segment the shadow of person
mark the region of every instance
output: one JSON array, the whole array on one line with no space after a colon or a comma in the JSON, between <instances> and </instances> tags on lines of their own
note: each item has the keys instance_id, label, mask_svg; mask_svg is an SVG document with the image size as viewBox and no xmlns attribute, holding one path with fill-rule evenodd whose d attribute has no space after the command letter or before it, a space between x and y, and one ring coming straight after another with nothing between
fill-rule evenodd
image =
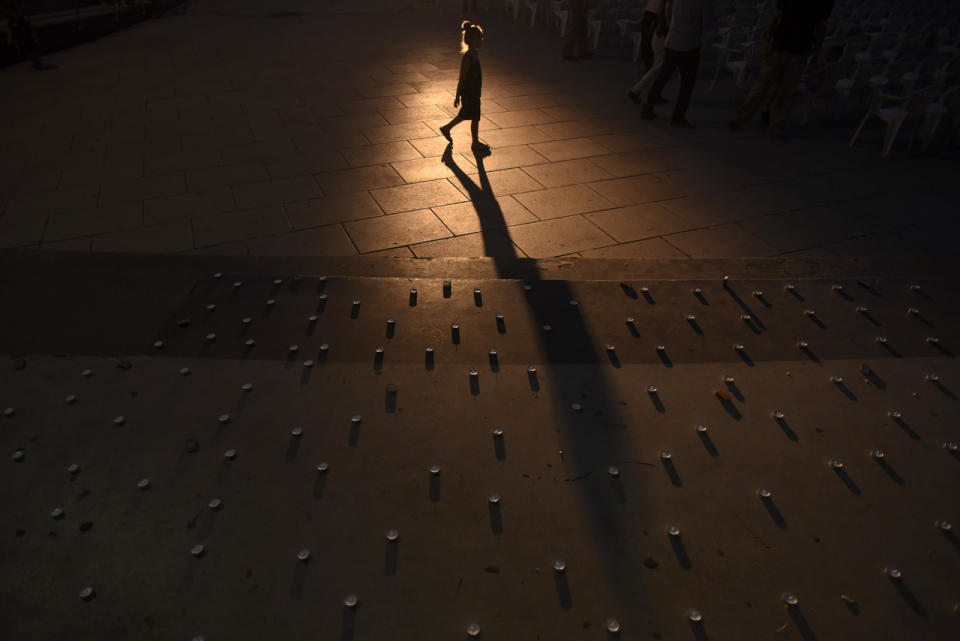
<instances>
[{"instance_id":1,"label":"shadow of person","mask_svg":"<svg viewBox=\"0 0 960 641\"><path fill-rule=\"evenodd\" d=\"M499 278L519 278L527 280L536 280L537 275L535 267L526 265L520 258L509 234L502 210L491 187L484 164L484 158L490 155L490 151L481 149L473 152L478 172L478 184L454 161L452 153L452 144L448 144L440 160L452 171L465 190L475 209L480 225L485 255L493 258Z\"/></svg>"},{"instance_id":2,"label":"shadow of person","mask_svg":"<svg viewBox=\"0 0 960 641\"><path fill-rule=\"evenodd\" d=\"M519 280L531 286L525 295L529 305L531 327L542 327L560 320L554 334L537 333L535 348L545 373L542 382L535 370L528 370L528 378L533 391L550 384L557 399L580 399L589 388L591 407L595 409L596 423L619 424L626 422L614 391L615 385L606 373L612 369L579 308L572 309L565 303L576 298L570 281L545 279L536 260L525 257L513 243L503 213L492 188L484 163L483 150L474 153L477 176L472 179L454 160L451 146L447 146L441 158L469 198L478 218L485 255L493 261L497 279ZM601 568L608 580L620 586L613 595L625 617L624 625L642 627L642 621L652 614L636 606L644 601L643 561L630 543L623 517L622 505L626 498L623 492L610 492L607 485L600 483L578 484L576 491L585 522L591 524L589 535ZM563 412L555 426L562 431L568 444L566 461L570 468L586 473L604 469L628 448L627 434L610 434L599 443L591 431L582 430L583 417L573 412ZM558 593L562 606L566 602L562 584ZM491 528L500 529L491 512Z\"/></svg>"}]
</instances>

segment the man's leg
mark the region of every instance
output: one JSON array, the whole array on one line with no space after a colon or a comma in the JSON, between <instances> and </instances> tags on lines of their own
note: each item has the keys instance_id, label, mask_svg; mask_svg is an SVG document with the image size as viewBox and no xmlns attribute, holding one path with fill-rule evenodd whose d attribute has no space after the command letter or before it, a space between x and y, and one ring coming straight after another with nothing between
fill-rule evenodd
<instances>
[{"instance_id":1,"label":"man's leg","mask_svg":"<svg viewBox=\"0 0 960 641\"><path fill-rule=\"evenodd\" d=\"M578 55L582 56L586 54L591 53L589 49L588 26L588 17L586 3L585 1L580 3L579 9L574 16L574 28L576 32L577 48Z\"/></svg>"},{"instance_id":2,"label":"man's leg","mask_svg":"<svg viewBox=\"0 0 960 641\"><path fill-rule=\"evenodd\" d=\"M771 136L780 137L784 135L784 123L790 112L792 101L808 55L804 54L793 54L785 53L783 68L776 89L770 115L769 132Z\"/></svg>"},{"instance_id":3,"label":"man's leg","mask_svg":"<svg viewBox=\"0 0 960 641\"><path fill-rule=\"evenodd\" d=\"M637 96L642 96L648 87L650 87L658 75L663 66L665 53L663 38L655 37L652 45L654 54L653 65L638 81L631 89L631 93ZM660 101L663 99L658 95L653 95L654 101Z\"/></svg>"},{"instance_id":4,"label":"man's leg","mask_svg":"<svg viewBox=\"0 0 960 641\"><path fill-rule=\"evenodd\" d=\"M640 56L645 66L649 69L653 67L655 55L652 44L652 39L656 25L657 19L657 15L649 11L645 11L642 18L641 27L641 45Z\"/></svg>"},{"instance_id":5,"label":"man's leg","mask_svg":"<svg viewBox=\"0 0 960 641\"><path fill-rule=\"evenodd\" d=\"M768 101L781 74L784 58L782 52L772 51L764 59L759 78L750 91L733 119L729 124L730 129L735 129L748 121L760 107Z\"/></svg>"},{"instance_id":6,"label":"man's leg","mask_svg":"<svg viewBox=\"0 0 960 641\"><path fill-rule=\"evenodd\" d=\"M695 85L700 59L700 49L688 52L682 52L679 64L681 79L681 85L672 119L672 124L680 126L687 125L686 115ZM652 92L651 87L651 95L660 95Z\"/></svg>"},{"instance_id":7,"label":"man's leg","mask_svg":"<svg viewBox=\"0 0 960 641\"><path fill-rule=\"evenodd\" d=\"M651 119L657 117L653 111L655 97L660 96L662 91L668 82L679 63L682 53L667 48L664 52L664 59L663 64L648 92L648 97L644 104L642 113L642 117L646 119Z\"/></svg>"},{"instance_id":8,"label":"man's leg","mask_svg":"<svg viewBox=\"0 0 960 641\"><path fill-rule=\"evenodd\" d=\"M564 37L563 56L566 59L576 59L577 47L584 47L580 38L580 29L579 24L581 20L586 21L585 13L586 9L581 0L571 0L568 11L568 20Z\"/></svg>"}]
</instances>

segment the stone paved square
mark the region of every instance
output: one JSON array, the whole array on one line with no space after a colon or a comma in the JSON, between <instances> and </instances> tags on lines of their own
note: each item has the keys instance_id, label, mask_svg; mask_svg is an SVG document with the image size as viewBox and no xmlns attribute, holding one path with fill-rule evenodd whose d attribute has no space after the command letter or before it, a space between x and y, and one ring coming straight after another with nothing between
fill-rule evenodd
<instances>
[{"instance_id":1,"label":"stone paved square","mask_svg":"<svg viewBox=\"0 0 960 641\"><path fill-rule=\"evenodd\" d=\"M673 78L652 122L626 92L647 68L633 57L645 0L589 1L587 52L565 60L561 27L574 39L583 23L574 1L350 0L205 0L108 3L18 2L37 36L37 61L14 14L0 16L0 353L0 501L0 639L337 639L347 641L460 639L744 641L955 639L960 605L958 366L957 144L960 102L958 0L835 0L822 57L804 70L781 140L758 117L733 131L728 125L761 71L768 25L793 19L774 8L818 4L717 0L719 22L704 33L688 128L670 126L679 83ZM461 19L483 25L480 147L474 149L469 123L458 124L449 143L440 130L456 113ZM725 66L746 58L742 83ZM879 116L907 120L890 131Z\"/></svg>"}]
</instances>

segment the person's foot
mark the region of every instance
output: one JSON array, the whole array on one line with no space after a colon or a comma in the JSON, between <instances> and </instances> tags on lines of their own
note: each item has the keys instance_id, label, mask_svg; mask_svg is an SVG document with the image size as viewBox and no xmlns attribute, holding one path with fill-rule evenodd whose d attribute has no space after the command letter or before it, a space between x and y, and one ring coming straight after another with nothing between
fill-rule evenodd
<instances>
[{"instance_id":1,"label":"person's foot","mask_svg":"<svg viewBox=\"0 0 960 641\"><path fill-rule=\"evenodd\" d=\"M450 128L442 125L439 129L440 132L447 141L451 143L453 142L450 133Z\"/></svg>"},{"instance_id":2,"label":"person's foot","mask_svg":"<svg viewBox=\"0 0 960 641\"><path fill-rule=\"evenodd\" d=\"M480 141L474 141L471 146L471 149L475 152L490 152L491 147L487 144Z\"/></svg>"},{"instance_id":3,"label":"person's foot","mask_svg":"<svg viewBox=\"0 0 960 641\"><path fill-rule=\"evenodd\" d=\"M691 123L685 119L676 119L671 121L671 126L680 128L689 129L696 129L695 125Z\"/></svg>"},{"instance_id":4,"label":"person's foot","mask_svg":"<svg viewBox=\"0 0 960 641\"><path fill-rule=\"evenodd\" d=\"M641 96L630 89L627 93L628 98L636 104L642 104Z\"/></svg>"},{"instance_id":5,"label":"person's foot","mask_svg":"<svg viewBox=\"0 0 960 641\"><path fill-rule=\"evenodd\" d=\"M652 108L645 108L641 113L641 118L645 120L653 120L657 118L657 113L653 112ZM649 101L647 104L650 105Z\"/></svg>"}]
</instances>

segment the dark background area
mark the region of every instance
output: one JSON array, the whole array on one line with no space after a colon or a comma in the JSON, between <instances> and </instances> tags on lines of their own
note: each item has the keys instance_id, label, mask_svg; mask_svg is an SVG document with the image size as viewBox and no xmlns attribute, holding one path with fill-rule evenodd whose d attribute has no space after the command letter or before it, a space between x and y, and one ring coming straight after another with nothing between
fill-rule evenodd
<instances>
[{"instance_id":1,"label":"dark background area","mask_svg":"<svg viewBox=\"0 0 960 641\"><path fill-rule=\"evenodd\" d=\"M7 12L9 8L16 8L31 21L36 36L38 53L43 54L59 50L99 38L147 19L158 17L167 11L185 3L185 0L153 0L149 2L130 2L126 3L98 2L90 0L34 0L27 2L3 2L0 24L0 68L23 60L21 52L11 43L7 25Z\"/></svg>"}]
</instances>

